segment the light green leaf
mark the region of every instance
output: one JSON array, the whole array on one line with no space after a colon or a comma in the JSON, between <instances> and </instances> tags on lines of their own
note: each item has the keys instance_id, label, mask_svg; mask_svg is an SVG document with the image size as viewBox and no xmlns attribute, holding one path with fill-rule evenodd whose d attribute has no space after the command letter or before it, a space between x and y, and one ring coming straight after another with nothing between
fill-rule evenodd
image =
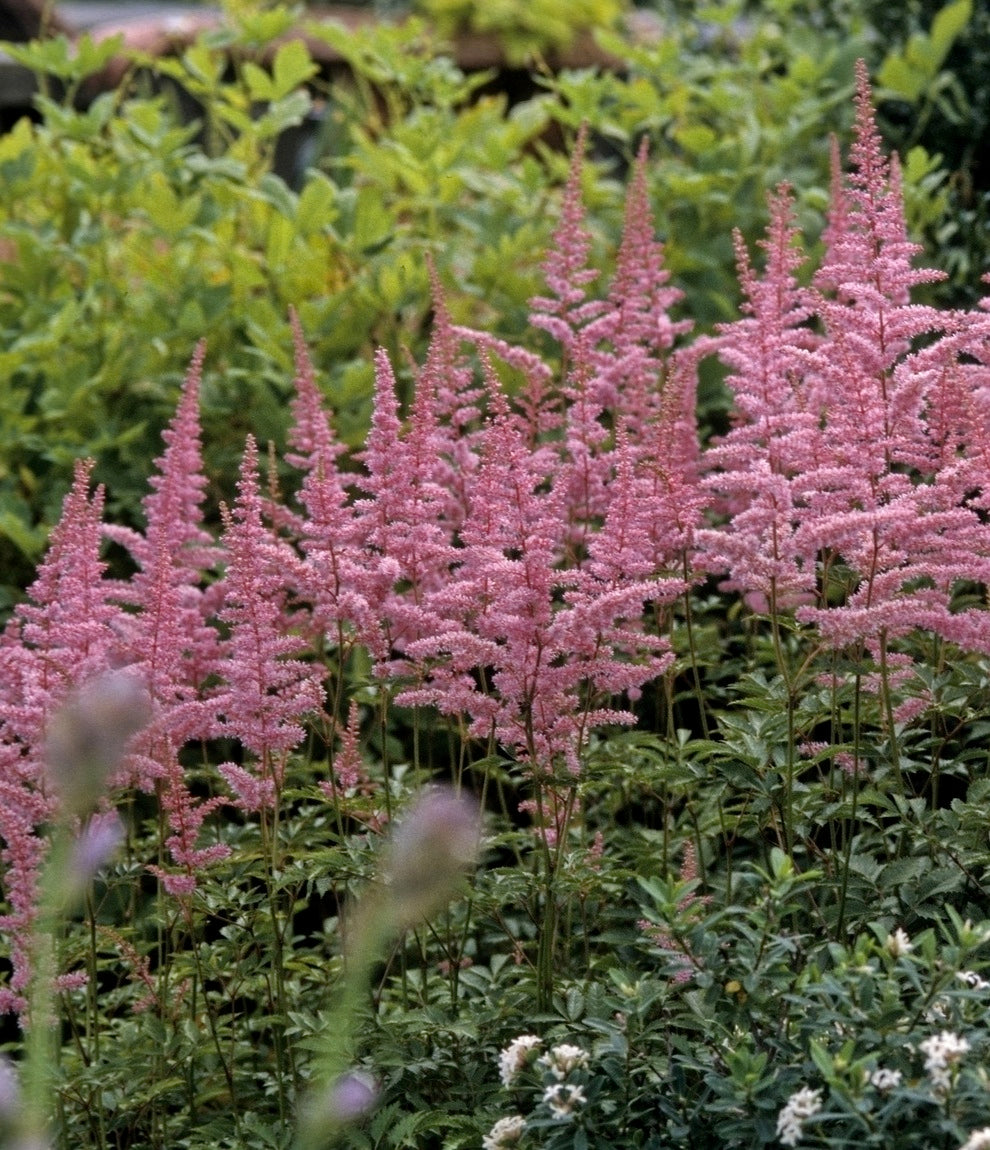
<instances>
[{"instance_id":1,"label":"light green leaf","mask_svg":"<svg viewBox=\"0 0 990 1150\"><path fill-rule=\"evenodd\" d=\"M933 51L940 67L956 40L970 22L972 15L972 0L954 0L939 11L934 18L930 35Z\"/></svg>"}]
</instances>

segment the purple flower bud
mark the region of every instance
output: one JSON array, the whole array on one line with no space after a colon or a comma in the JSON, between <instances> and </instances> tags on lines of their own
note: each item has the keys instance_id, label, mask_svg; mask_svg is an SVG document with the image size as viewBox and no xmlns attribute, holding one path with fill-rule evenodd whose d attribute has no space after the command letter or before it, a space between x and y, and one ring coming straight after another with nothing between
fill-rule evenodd
<instances>
[{"instance_id":1,"label":"purple flower bud","mask_svg":"<svg viewBox=\"0 0 990 1150\"><path fill-rule=\"evenodd\" d=\"M328 1089L325 1104L328 1119L334 1123L348 1123L356 1120L370 1111L378 1098L378 1084L369 1074L359 1071L351 1071L339 1077Z\"/></svg>"},{"instance_id":2,"label":"purple flower bud","mask_svg":"<svg viewBox=\"0 0 990 1150\"><path fill-rule=\"evenodd\" d=\"M107 778L118 766L130 738L145 725L151 715L147 691L136 677L122 670L102 674L88 681L62 705L49 723L46 741L46 764L49 778L61 796L65 812L69 814L85 814L93 807L103 792Z\"/></svg>"},{"instance_id":3,"label":"purple flower bud","mask_svg":"<svg viewBox=\"0 0 990 1150\"><path fill-rule=\"evenodd\" d=\"M443 907L453 895L459 882L476 861L480 842L480 820L475 806L447 788L432 788L423 792L413 804L393 833L385 868L385 878L400 926L404 929L428 917Z\"/></svg>"},{"instance_id":4,"label":"purple flower bud","mask_svg":"<svg viewBox=\"0 0 990 1150\"><path fill-rule=\"evenodd\" d=\"M80 890L84 889L100 869L109 862L123 841L124 833L123 827L116 812L94 814L81 832L73 847L71 865L71 882Z\"/></svg>"}]
</instances>

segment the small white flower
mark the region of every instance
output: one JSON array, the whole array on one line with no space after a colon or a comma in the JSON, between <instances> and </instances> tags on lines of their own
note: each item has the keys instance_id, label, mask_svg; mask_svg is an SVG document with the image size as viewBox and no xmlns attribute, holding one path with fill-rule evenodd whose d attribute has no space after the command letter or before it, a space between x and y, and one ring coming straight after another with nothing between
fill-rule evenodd
<instances>
[{"instance_id":1,"label":"small white flower","mask_svg":"<svg viewBox=\"0 0 990 1150\"><path fill-rule=\"evenodd\" d=\"M901 927L897 927L893 933L889 934L886 943L886 948L891 955L896 958L909 953L913 950L913 944L908 936Z\"/></svg>"},{"instance_id":2,"label":"small white flower","mask_svg":"<svg viewBox=\"0 0 990 1150\"><path fill-rule=\"evenodd\" d=\"M930 1037L920 1043L920 1049L925 1055L925 1070L937 1095L945 1095L951 1087L952 1070L961 1061L962 1056L971 1048L967 1040L949 1031L942 1031L939 1035Z\"/></svg>"},{"instance_id":3,"label":"small white flower","mask_svg":"<svg viewBox=\"0 0 990 1150\"><path fill-rule=\"evenodd\" d=\"M561 1044L552 1048L549 1053L539 1058L539 1064L547 1068L552 1076L559 1081L563 1081L571 1071L579 1067L587 1067L589 1060L588 1054L583 1048L570 1044Z\"/></svg>"},{"instance_id":4,"label":"small white flower","mask_svg":"<svg viewBox=\"0 0 990 1150\"><path fill-rule=\"evenodd\" d=\"M802 1137L804 1122L816 1115L822 1109L821 1091L803 1088L792 1095L778 1115L777 1124L777 1137L784 1146L796 1146Z\"/></svg>"},{"instance_id":5,"label":"small white flower","mask_svg":"<svg viewBox=\"0 0 990 1150\"><path fill-rule=\"evenodd\" d=\"M950 1014L949 1001L944 995L939 995L934 999L929 1007L925 1011L923 1017L928 1024L933 1026L945 1024L949 1020Z\"/></svg>"},{"instance_id":6,"label":"small white flower","mask_svg":"<svg viewBox=\"0 0 990 1150\"><path fill-rule=\"evenodd\" d=\"M983 979L974 971L959 971L955 976L973 990L983 990L990 989L990 982Z\"/></svg>"},{"instance_id":7,"label":"small white flower","mask_svg":"<svg viewBox=\"0 0 990 1150\"><path fill-rule=\"evenodd\" d=\"M901 1071L884 1068L879 1068L870 1074L870 1082L874 1087L882 1092L888 1092L898 1087L901 1083L903 1075Z\"/></svg>"},{"instance_id":8,"label":"small white flower","mask_svg":"<svg viewBox=\"0 0 990 1150\"><path fill-rule=\"evenodd\" d=\"M570 1118L577 1107L587 1100L582 1086L569 1084L557 1083L546 1088L542 1100L549 1108L553 1118L563 1120Z\"/></svg>"},{"instance_id":9,"label":"small white flower","mask_svg":"<svg viewBox=\"0 0 990 1150\"><path fill-rule=\"evenodd\" d=\"M972 1132L967 1140L960 1148L960 1150L990 1150L990 1127L985 1127Z\"/></svg>"},{"instance_id":10,"label":"small white flower","mask_svg":"<svg viewBox=\"0 0 990 1150\"><path fill-rule=\"evenodd\" d=\"M511 1085L518 1074L526 1064L531 1052L542 1044L542 1040L538 1036L532 1035L521 1035L499 1053L499 1073L502 1084L507 1087Z\"/></svg>"},{"instance_id":11,"label":"small white flower","mask_svg":"<svg viewBox=\"0 0 990 1150\"><path fill-rule=\"evenodd\" d=\"M505 1150L519 1141L525 1130L526 1120L522 1115L512 1115L498 1120L483 1139L482 1146L484 1150Z\"/></svg>"}]
</instances>

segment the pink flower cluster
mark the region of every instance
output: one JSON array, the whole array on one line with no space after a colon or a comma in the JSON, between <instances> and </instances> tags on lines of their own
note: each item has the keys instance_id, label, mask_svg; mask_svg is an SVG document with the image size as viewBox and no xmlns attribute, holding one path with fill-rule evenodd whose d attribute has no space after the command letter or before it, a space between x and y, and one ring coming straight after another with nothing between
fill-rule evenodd
<instances>
[{"instance_id":1,"label":"pink flower cluster","mask_svg":"<svg viewBox=\"0 0 990 1150\"><path fill-rule=\"evenodd\" d=\"M709 567L728 572L728 587L741 591L758 610L773 612L795 607L798 620L813 625L828 643L883 653L890 641L922 628L969 650L988 651L990 616L981 605L959 609L958 590L987 584L990 574L990 542L985 525L990 388L987 311L959 312L912 304L911 288L941 278L940 273L911 267L919 248L907 241L899 167L884 157L872 116L866 69L860 64L851 174L844 179L836 158L825 255L807 288L798 279L801 257L787 188L774 196L763 276L757 275L739 244L744 316L722 328L712 344L727 365L735 403L736 426L706 452L706 484L724 518L703 540Z\"/></svg>"},{"instance_id":2,"label":"pink flower cluster","mask_svg":"<svg viewBox=\"0 0 990 1150\"><path fill-rule=\"evenodd\" d=\"M990 306L966 314L914 305L909 293L937 276L910 266L918 249L907 241L898 166L882 154L861 67L851 173L835 171L823 262L807 284L789 189L773 195L762 271L737 240L743 306L741 318L688 345L650 216L645 146L633 172L616 272L607 290L596 295L581 197L584 133L573 158L559 228L545 265L546 293L532 301L532 322L560 346L555 362L452 322L434 274L434 337L405 411L393 365L378 353L372 425L362 454L345 463L295 316L296 396L286 462L298 471L298 497L290 506L263 491L256 444L248 440L236 492L218 540L206 529L198 397L205 348L197 349L146 500L143 532L102 524L103 491L90 492L91 464L81 463L33 587L0 639L0 857L14 975L0 994L0 1010L22 1010L45 829L58 811L41 759L49 718L73 691L109 669L125 669L147 691L151 709L104 802L131 786L157 797L167 829L167 861L149 867L173 896L191 898L203 868L223 861L228 848L203 832L218 807L263 814L279 801L289 760L312 722L330 718L344 737L325 794L367 786L358 746L359 715L345 699L326 704L327 655L362 647L399 704L431 707L460 721L470 737L503 749L534 782L548 841L568 812L568 790L593 729L635 722L631 704L673 661L664 630L673 603L712 573L760 612L792 612L827 643L876 650L920 627L972 651L990 650L990 613L981 605L959 606L959 588L990 585L987 478L990 450ZM735 400L735 423L727 434L702 452L694 425L698 362L720 356ZM208 791L187 784L186 748L214 739L230 747ZM107 579L100 546L105 535L129 549L136 571L126 582Z\"/></svg>"},{"instance_id":3,"label":"pink flower cluster","mask_svg":"<svg viewBox=\"0 0 990 1150\"><path fill-rule=\"evenodd\" d=\"M151 706L102 802L107 811L126 787L156 796L166 829L166 859L147 867L177 899L193 897L202 871L228 857L228 846L207 836L207 822L222 806L262 815L279 801L288 759L314 722L326 722L326 654L363 646L400 703L431 706L462 719L472 737L493 741L540 779L578 770L581 746L598 725L634 722L628 702L672 660L666 640L644 621L644 608L667 604L684 590L684 559L702 507L688 470L697 463L690 395L668 380L676 325L665 314L679 294L668 287L647 206L644 150L632 188L619 270L608 301L584 300L584 286L591 278L578 195L582 156L576 155L556 255L546 262L550 297L533 303L539 323L556 316L567 365L561 376L535 354L452 324L435 276L435 334L408 412L401 409L393 366L379 353L372 424L357 473L345 467L295 315L296 395L287 461L300 475L293 507L263 495L257 445L248 439L233 504L222 507L222 537L206 531L198 398L205 348L197 348L144 505L143 531L102 524L103 491L89 492L92 464L81 463L36 581L0 641L0 826L3 884L9 909L0 926L11 942L14 974L0 996L0 1010L23 1010L30 975L29 940L46 846L45 828L57 814L58 799L46 782L42 750L49 719L79 686L114 667L135 678ZM358 747L359 713L352 703L346 725L334 720L341 746L322 792L329 797L369 785ZM231 748L208 790L188 784L187 751L215 739ZM106 536L130 551L136 571L125 581L107 579L100 546ZM523 401L513 410L498 381L499 363L525 378ZM471 356L484 360L478 381Z\"/></svg>"}]
</instances>

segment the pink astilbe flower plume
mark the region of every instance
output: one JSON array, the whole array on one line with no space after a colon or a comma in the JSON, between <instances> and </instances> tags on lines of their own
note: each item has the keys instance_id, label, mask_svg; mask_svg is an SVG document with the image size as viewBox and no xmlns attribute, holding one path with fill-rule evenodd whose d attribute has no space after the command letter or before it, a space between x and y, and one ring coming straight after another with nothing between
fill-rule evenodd
<instances>
[{"instance_id":1,"label":"pink astilbe flower plume","mask_svg":"<svg viewBox=\"0 0 990 1150\"><path fill-rule=\"evenodd\" d=\"M846 601L833 607L801 607L797 617L816 624L830 640L840 645L860 638L879 642L919 627L939 630L938 621L948 617L953 585L960 572L948 557L973 544L973 521L965 522L930 466L939 452L931 437L939 433L929 421L932 376L913 348L956 323L954 315L910 303L911 288L943 278L940 273L910 265L919 248L907 240L899 166L884 159L873 118L866 67L860 62L857 73L857 116L850 174L840 212L830 222L826 258L815 278L824 337L814 353L807 377L808 404L820 418L819 449L802 478L804 511L796 539L800 551L841 560L848 572Z\"/></svg>"},{"instance_id":2,"label":"pink astilbe flower plume","mask_svg":"<svg viewBox=\"0 0 990 1150\"><path fill-rule=\"evenodd\" d=\"M842 210L830 222L826 255L813 280L819 295L817 309L827 333L820 344L814 370L808 374L809 408L826 414L825 443L837 453L839 466L858 464L860 473L878 475L895 463L912 463L914 446L925 438L922 397L909 374L894 370L918 339L943 329L947 315L933 308L910 304L911 289L944 278L943 272L911 267L921 247L908 241L898 163L886 160L873 118L869 83L865 64L857 65L856 128L851 153L853 167L842 195Z\"/></svg>"},{"instance_id":3,"label":"pink astilbe flower plume","mask_svg":"<svg viewBox=\"0 0 990 1150\"><path fill-rule=\"evenodd\" d=\"M482 458L470 490L469 513L460 532L457 559L447 582L425 599L425 609L433 623L431 630L405 648L408 685L396 698L399 703L436 706L442 713L468 715L470 732L478 738L493 737L540 779L562 766L577 774L580 748L594 726L634 721L630 712L607 705L611 695L638 687L666 666L666 645L644 635L637 624L644 602L662 593L654 580L619 573L615 564L580 573L565 566L567 527L565 495L546 470L547 455L529 450L523 421L511 413L502 395L492 393Z\"/></svg>"},{"instance_id":4,"label":"pink astilbe flower plume","mask_svg":"<svg viewBox=\"0 0 990 1150\"><path fill-rule=\"evenodd\" d=\"M562 594L568 609L557 611L552 632L555 644L570 652L570 664L597 699L626 694L636 699L644 683L659 677L674 661L666 639L645 633L642 624L644 605L670 603L687 589L682 580L657 578L654 505L644 498L635 474L635 453L624 433L620 433L615 476L610 489L611 501L601 530L588 537L588 559L574 575L573 585ZM600 705L585 712L581 719L587 728L614 723L629 724L632 714Z\"/></svg>"},{"instance_id":5,"label":"pink astilbe flower plume","mask_svg":"<svg viewBox=\"0 0 990 1150\"><path fill-rule=\"evenodd\" d=\"M176 561L196 576L213 568L218 561L218 549L212 537L203 525L203 506L207 484L203 466L199 402L206 348L205 341L199 341L185 376L176 413L162 434L166 449L155 462L155 471L150 480L151 492L142 500L147 526L144 535L134 532L127 534L120 528L113 528L114 537L126 543L141 568L146 569L154 566L159 538L165 538Z\"/></svg>"},{"instance_id":6,"label":"pink astilbe flower plume","mask_svg":"<svg viewBox=\"0 0 990 1150\"><path fill-rule=\"evenodd\" d=\"M809 600L817 586L813 554L802 554L796 543L801 493L794 483L817 459L819 412L808 408L805 381L810 369L809 356L819 339L807 322L814 313L814 296L800 285L797 274L804 257L793 220L793 197L785 184L770 199L770 221L765 241L766 264L762 277L755 272L740 235L736 233L736 253L743 298L741 319L721 326L712 346L730 370L726 383L734 395L734 428L706 452L707 484L729 517L727 525L703 535L708 567L730 572L725 588L743 591L755 607L781 609Z\"/></svg>"},{"instance_id":7,"label":"pink astilbe flower plume","mask_svg":"<svg viewBox=\"0 0 990 1150\"><path fill-rule=\"evenodd\" d=\"M591 238L586 226L581 189L581 181L587 141L587 124L582 124L575 142L568 179L565 187L560 220L543 263L544 277L551 295L534 297L530 302L532 325L550 333L573 361L582 362L587 358L589 346L582 336L583 328L605 309L604 301L588 298L586 287L597 278L598 271L589 265Z\"/></svg>"},{"instance_id":8,"label":"pink astilbe flower plume","mask_svg":"<svg viewBox=\"0 0 990 1150\"><path fill-rule=\"evenodd\" d=\"M604 313L589 323L586 335L597 344L606 341L607 346L594 353L595 379L600 404L609 410L613 421L623 423L633 443L643 439L661 401L667 356L678 337L691 328L691 321L673 321L669 311L683 299L683 292L669 285L670 275L665 266L663 245L656 238L647 182L648 139L644 137L637 155L627 195L622 239Z\"/></svg>"},{"instance_id":9,"label":"pink astilbe flower plume","mask_svg":"<svg viewBox=\"0 0 990 1150\"><path fill-rule=\"evenodd\" d=\"M719 333L718 350L732 370L727 382L736 395L736 426L707 456L717 470L708 481L721 497L730 520L724 532L707 534L713 560L729 569L731 585L777 610L796 606L798 619L815 625L836 646L865 641L868 648L882 653L888 640L918 627L949 636L960 629L950 609L954 588L960 579L986 577L977 519L960 507L959 478L946 471L946 438L957 443L961 401L950 396L960 373L948 364L944 332L958 329L959 317L910 303L911 288L941 277L910 265L919 248L907 241L898 165L884 158L872 115L866 69L859 65L853 170L844 182L835 174L825 256L810 293L799 287L779 200L768 241L768 268L761 283L740 259L747 317ZM813 310L821 331L813 335L805 322Z\"/></svg>"},{"instance_id":10,"label":"pink astilbe flower plume","mask_svg":"<svg viewBox=\"0 0 990 1150\"><path fill-rule=\"evenodd\" d=\"M0 930L9 940L13 970L8 987L0 989L0 1011L25 1011L24 993L32 977L30 935L37 911L39 873L48 849L43 829L58 815L58 798L47 782L43 746L49 721L75 688L115 667L120 657L119 639L123 622L122 611L109 600L101 556L103 488L89 494L92 461L78 461L72 486L64 500L61 518L51 532L48 550L24 603L19 605L0 642L0 861L8 913L0 917Z\"/></svg>"},{"instance_id":11,"label":"pink astilbe flower plume","mask_svg":"<svg viewBox=\"0 0 990 1150\"><path fill-rule=\"evenodd\" d=\"M856 118L850 154L851 170L843 181L838 148L833 147L833 173L831 209L825 234L826 252L815 277L816 286L846 303L860 303L866 315L876 315L873 305L908 305L912 287L946 278L943 273L929 269L913 269L910 261L923 250L907 238L899 164L885 155L875 120L867 65L861 59L856 66ZM886 338L898 339L896 328ZM926 308L926 318L934 314Z\"/></svg>"},{"instance_id":12,"label":"pink astilbe flower plume","mask_svg":"<svg viewBox=\"0 0 990 1150\"><path fill-rule=\"evenodd\" d=\"M343 448L336 440L325 408L296 312L290 314L295 350L295 398L292 405L294 422L289 434L290 451L285 459L304 473L299 498L305 513L299 520L295 531L305 560L299 571L299 595L310 603L313 628L337 645L351 643L352 637L373 647L376 642L380 623L364 591L368 571L359 524L338 464Z\"/></svg>"},{"instance_id":13,"label":"pink astilbe flower plume","mask_svg":"<svg viewBox=\"0 0 990 1150\"><path fill-rule=\"evenodd\" d=\"M381 660L389 649L401 652L408 643L430 629L432 624L423 612L424 598L446 580L452 549L445 514L449 499L443 484L442 438L437 429L434 394L431 377L420 374L408 430L404 434L396 394L396 381L387 355L381 350L376 356L376 390L372 422L362 459L367 473L358 482L369 497L358 501L357 509L375 589L368 594L382 621L384 641L373 653ZM379 666L379 674L387 673L385 666Z\"/></svg>"},{"instance_id":14,"label":"pink astilbe flower plume","mask_svg":"<svg viewBox=\"0 0 990 1150\"><path fill-rule=\"evenodd\" d=\"M230 856L230 849L227 844L215 842L205 846L199 845L203 825L209 816L228 801L219 796L202 799L193 796L187 784L184 770L172 745L167 742L158 745L162 772L158 786L160 801L170 832L165 841L173 866L149 865L147 870L159 880L167 893L178 898L188 898L197 890L200 877L206 868Z\"/></svg>"},{"instance_id":15,"label":"pink astilbe flower plume","mask_svg":"<svg viewBox=\"0 0 990 1150\"><path fill-rule=\"evenodd\" d=\"M492 414L486 432L482 459L471 490L471 511L462 528L459 561L448 582L430 597L429 607L435 618L432 633L407 646L406 657L419 663L424 681L419 687L401 692L399 702L436 705L442 713L470 715L472 734L487 738L494 724L500 739L511 748L531 749L526 729L542 655L532 647L551 619L560 524L545 505L553 496L537 491L545 482L523 440L521 428L502 398L496 395L490 402ZM491 693L475 680L475 668L489 668ZM556 753L544 747L544 757Z\"/></svg>"},{"instance_id":16,"label":"pink astilbe flower plume","mask_svg":"<svg viewBox=\"0 0 990 1150\"><path fill-rule=\"evenodd\" d=\"M431 338L426 360L419 373L418 390L423 396L432 396L434 411L434 429L437 458L437 479L447 494L443 517L450 530L456 530L463 521L466 511L466 485L477 466L484 409L485 387L478 381L476 371L462 350L465 342L477 343L480 334L454 326L440 280L432 261L428 261L433 309Z\"/></svg>"},{"instance_id":17,"label":"pink astilbe flower plume","mask_svg":"<svg viewBox=\"0 0 990 1150\"><path fill-rule=\"evenodd\" d=\"M582 362L575 365L562 392L567 402L564 426L564 444L557 470L557 482L565 498L570 540L579 555L589 533L600 524L608 504L607 484L611 469L611 437L603 419L604 408L597 398L596 382L588 365Z\"/></svg>"},{"instance_id":18,"label":"pink astilbe flower plume","mask_svg":"<svg viewBox=\"0 0 990 1150\"><path fill-rule=\"evenodd\" d=\"M320 787L328 798L334 798L338 790L347 791L368 781L360 751L360 709L355 699L350 701L348 719L340 738L340 747L333 761L332 779L321 782Z\"/></svg>"},{"instance_id":19,"label":"pink astilbe flower plume","mask_svg":"<svg viewBox=\"0 0 990 1150\"><path fill-rule=\"evenodd\" d=\"M15 633L33 669L34 683L22 682L23 704L16 709L16 720L27 739L42 728L50 704L61 700L72 686L102 671L119 658L119 636L123 620L121 610L109 601L104 574L107 566L100 556L104 494L101 486L89 495L92 461L78 461L75 467L73 484L64 502L61 519L51 532L48 551L28 592L29 600L17 608ZM19 662L21 653L11 648L4 653ZM6 639L3 648L13 647Z\"/></svg>"},{"instance_id":20,"label":"pink astilbe flower plume","mask_svg":"<svg viewBox=\"0 0 990 1150\"><path fill-rule=\"evenodd\" d=\"M701 482L701 453L697 422L697 394L699 351L693 347L680 349L672 356L658 416L648 427L638 463L640 498L653 509L651 532L657 573L677 573L686 580L694 581L702 576L703 568L699 561L698 533L710 499Z\"/></svg>"},{"instance_id":21,"label":"pink astilbe flower plume","mask_svg":"<svg viewBox=\"0 0 990 1150\"><path fill-rule=\"evenodd\" d=\"M206 342L199 342L186 375L176 413L163 433L165 449L150 480L151 491L142 502L147 524L144 533L117 526L105 528L106 534L128 548L138 567L129 582L116 585L115 592L120 601L138 609L126 616L125 636L128 661L144 675L156 714L121 778L148 790L169 773L173 747L207 736L211 726L210 710L201 697L202 686L216 671L220 654L219 634L210 620L217 603L215 592L204 585L206 576L216 568L222 553L203 524L203 505L207 483L203 470L199 400Z\"/></svg>"},{"instance_id":22,"label":"pink astilbe flower plume","mask_svg":"<svg viewBox=\"0 0 990 1150\"><path fill-rule=\"evenodd\" d=\"M474 371L461 352L461 345L466 335L472 343L479 333L457 327L453 322L439 276L432 260L428 260L433 316L430 345L421 373L429 377L435 396L435 405L438 419L446 424L452 434L447 450L464 441L469 445L482 420L484 407L484 388L478 384Z\"/></svg>"},{"instance_id":23,"label":"pink astilbe flower plume","mask_svg":"<svg viewBox=\"0 0 990 1150\"><path fill-rule=\"evenodd\" d=\"M300 563L294 552L265 526L258 482L258 456L255 441L249 436L241 466L238 494L232 509L222 508L228 564L223 581L224 605L219 617L230 629L229 647L219 669L224 681L212 700L220 718L217 733L237 739L256 758L256 770L250 772L236 764L224 764L219 768L245 810L260 810L271 803L282 786L286 755L304 738L303 718L320 710L323 702L320 666L296 658L304 648L289 603L290 587Z\"/></svg>"}]
</instances>

